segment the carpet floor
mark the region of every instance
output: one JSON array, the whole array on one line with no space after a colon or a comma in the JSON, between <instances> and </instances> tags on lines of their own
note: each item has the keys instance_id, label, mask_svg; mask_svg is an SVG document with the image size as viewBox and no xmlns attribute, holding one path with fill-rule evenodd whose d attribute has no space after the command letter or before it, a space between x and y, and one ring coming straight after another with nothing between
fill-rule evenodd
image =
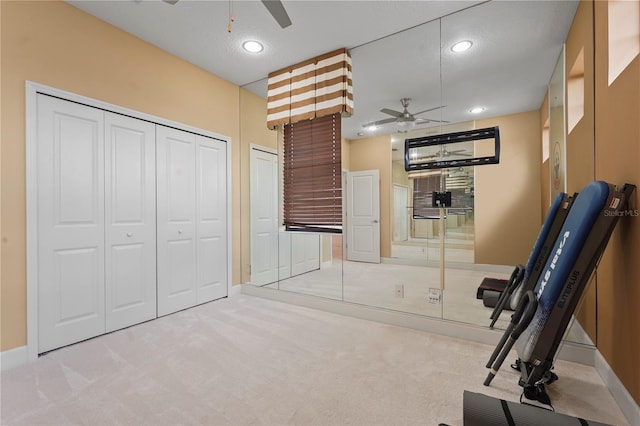
<instances>
[{"instance_id":1,"label":"carpet floor","mask_svg":"<svg viewBox=\"0 0 640 426\"><path fill-rule=\"evenodd\" d=\"M30 363L1 373L0 424L5 425L412 425L462 424L464 389L514 401L519 399L521 389L517 384L518 375L505 365L489 388L482 385L487 371L484 366L494 347L404 328L378 323L244 295L239 295L196 307L51 352ZM547 388L557 412L611 424L626 424L624 417L594 368L559 360L555 370L561 379Z\"/></svg>"}]
</instances>

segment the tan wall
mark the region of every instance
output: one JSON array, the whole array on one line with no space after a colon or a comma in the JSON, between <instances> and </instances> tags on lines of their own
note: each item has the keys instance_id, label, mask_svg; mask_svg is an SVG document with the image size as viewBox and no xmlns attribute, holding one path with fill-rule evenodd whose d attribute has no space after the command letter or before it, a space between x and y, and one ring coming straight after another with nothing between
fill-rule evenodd
<instances>
[{"instance_id":1,"label":"tan wall","mask_svg":"<svg viewBox=\"0 0 640 426\"><path fill-rule=\"evenodd\" d=\"M392 161L392 180L393 184L403 185L408 187L410 183L408 176L408 174L405 169L404 161Z\"/></svg>"},{"instance_id":2,"label":"tan wall","mask_svg":"<svg viewBox=\"0 0 640 426\"><path fill-rule=\"evenodd\" d=\"M349 169L350 163L350 149L349 140L342 137L341 142L341 160L342 164L341 166L343 170L351 170Z\"/></svg>"},{"instance_id":3,"label":"tan wall","mask_svg":"<svg viewBox=\"0 0 640 426\"><path fill-rule=\"evenodd\" d=\"M540 210L540 145L541 135L539 110L476 121L476 128L499 126L501 142L500 164L475 167L475 263L484 264L514 265L526 262L541 225Z\"/></svg>"},{"instance_id":4,"label":"tan wall","mask_svg":"<svg viewBox=\"0 0 640 426\"><path fill-rule=\"evenodd\" d=\"M392 211L393 207L391 202L392 198L391 167L391 137L389 135L349 141L349 145L350 159L349 170L353 172L358 171L379 169L380 181L380 253L381 257L391 257L391 235Z\"/></svg>"},{"instance_id":5,"label":"tan wall","mask_svg":"<svg viewBox=\"0 0 640 426\"><path fill-rule=\"evenodd\" d=\"M640 250L640 217L626 217L619 221L597 270L597 294L598 312L597 333L598 339L596 346L638 404L640 402L640 370L638 363L640 356L640 265L638 261ZM608 6L606 1L595 1L595 178L617 184L628 182L640 185L640 71L640 59L637 55L632 62L612 84L608 86ZM631 201L631 209L639 209L637 190Z\"/></svg>"},{"instance_id":6,"label":"tan wall","mask_svg":"<svg viewBox=\"0 0 640 426\"><path fill-rule=\"evenodd\" d=\"M232 137L232 212L239 212L239 102L238 87L173 56L62 2L15 2L1 1L1 103L3 107L1 112L2 186L2 214L1 331L0 351L26 345L26 251L25 170L25 81L29 80ZM240 222L234 219L232 232L233 238L233 283L239 282L240 276Z\"/></svg>"},{"instance_id":7,"label":"tan wall","mask_svg":"<svg viewBox=\"0 0 640 426\"><path fill-rule=\"evenodd\" d=\"M250 282L251 243L250 184L250 150L251 144L258 145L277 150L278 136L277 131L268 129L266 125L266 99L240 88L240 177L241 199L240 213L241 233L241 282Z\"/></svg>"},{"instance_id":8,"label":"tan wall","mask_svg":"<svg viewBox=\"0 0 640 426\"><path fill-rule=\"evenodd\" d=\"M584 0L579 5L565 44L565 75L569 78L569 74L581 50L584 52L584 103L583 116L571 131L567 128L568 133L566 137L566 169L567 185L566 192L570 194L577 192L594 179L595 168L594 163L594 89L593 85L594 77L593 15L593 3ZM580 310L576 315L580 323L593 342L597 342L596 323L596 286L590 283ZM571 100L566 95L567 113L571 113Z\"/></svg>"}]
</instances>

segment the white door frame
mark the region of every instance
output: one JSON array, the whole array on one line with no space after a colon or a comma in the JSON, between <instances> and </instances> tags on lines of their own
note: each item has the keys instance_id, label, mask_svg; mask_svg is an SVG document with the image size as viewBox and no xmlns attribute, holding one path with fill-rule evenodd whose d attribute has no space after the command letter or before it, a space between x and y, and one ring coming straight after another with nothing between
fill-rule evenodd
<instances>
[{"instance_id":1,"label":"white door frame","mask_svg":"<svg viewBox=\"0 0 640 426\"><path fill-rule=\"evenodd\" d=\"M26 80L26 221L26 245L27 313L27 360L35 360L38 355L38 249L37 207L38 205L37 166L37 94L44 94L108 111L183 130L216 139L227 143L227 243L228 254L232 253L232 237L231 186L231 138L226 136L148 114L33 82ZM230 294L232 283L232 258L230 254L227 261L228 274L227 283L227 294Z\"/></svg>"}]
</instances>

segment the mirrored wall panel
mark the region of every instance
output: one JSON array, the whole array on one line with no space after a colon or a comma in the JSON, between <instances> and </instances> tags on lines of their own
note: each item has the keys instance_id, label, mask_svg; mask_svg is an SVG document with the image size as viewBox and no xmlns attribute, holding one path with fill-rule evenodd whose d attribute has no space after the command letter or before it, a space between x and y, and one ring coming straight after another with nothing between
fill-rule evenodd
<instances>
[{"instance_id":1,"label":"mirrored wall panel","mask_svg":"<svg viewBox=\"0 0 640 426\"><path fill-rule=\"evenodd\" d=\"M483 2L447 16L350 48L353 66L354 115L342 118L342 233L287 232L282 224L282 132L241 125L242 249L243 282L274 289L487 327L494 307L481 290L482 283L499 293L517 265L526 263L541 223L541 192L531 191L531 182L540 182L541 138L540 109L548 89L577 2ZM500 128L500 164L469 165L406 171L406 155L415 163L490 156L495 152L493 140L466 141L450 145L428 147L406 154L405 140L494 127ZM265 123L266 82L257 82L241 89L241 120ZM451 206L433 206L433 192L450 192ZM507 327L511 312L508 308L495 323L497 328ZM518 48L520 41L528 46L526 52ZM541 22L549 23L542 32L539 27Z\"/></svg>"}]
</instances>

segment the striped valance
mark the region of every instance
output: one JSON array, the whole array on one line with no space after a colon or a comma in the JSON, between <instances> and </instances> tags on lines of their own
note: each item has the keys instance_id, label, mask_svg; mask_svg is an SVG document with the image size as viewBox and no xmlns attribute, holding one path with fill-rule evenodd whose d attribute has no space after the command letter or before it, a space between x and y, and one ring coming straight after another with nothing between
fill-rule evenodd
<instances>
[{"instance_id":1,"label":"striped valance","mask_svg":"<svg viewBox=\"0 0 640 426\"><path fill-rule=\"evenodd\" d=\"M268 77L267 114L267 127L273 128L281 124L293 123L303 120L339 113L348 116L352 114L353 106L352 71L351 58L349 51L343 48L311 59L275 72L270 73Z\"/></svg>"}]
</instances>

